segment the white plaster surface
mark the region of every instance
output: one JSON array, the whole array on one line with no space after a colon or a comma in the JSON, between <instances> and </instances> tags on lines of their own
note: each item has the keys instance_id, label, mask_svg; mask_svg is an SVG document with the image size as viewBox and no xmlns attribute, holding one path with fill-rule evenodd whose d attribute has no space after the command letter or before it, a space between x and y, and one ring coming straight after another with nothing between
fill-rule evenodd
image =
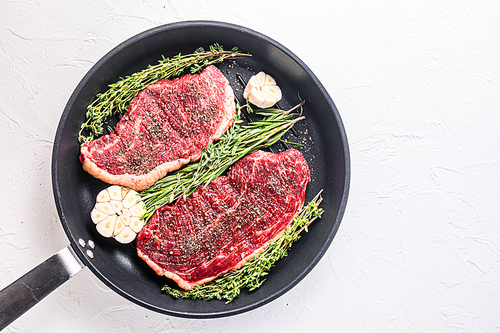
<instances>
[{"instance_id":1,"label":"white plaster surface","mask_svg":"<svg viewBox=\"0 0 500 333\"><path fill-rule=\"evenodd\" d=\"M91 66L116 45L142 31L166 23L197 19L224 21L246 26L272 37L294 52L313 70L335 101L345 124L351 149L352 177L348 206L341 226L326 255L304 280L282 297L258 309L230 318L199 320L170 317L140 307L115 294L86 268L8 327L7 332L500 332L500 2L492 0L390 1L221 1L83 0L77 1L1 0L0 9L0 289L69 243L56 213L51 186L51 159L52 145L59 119L70 94Z\"/></svg>"}]
</instances>

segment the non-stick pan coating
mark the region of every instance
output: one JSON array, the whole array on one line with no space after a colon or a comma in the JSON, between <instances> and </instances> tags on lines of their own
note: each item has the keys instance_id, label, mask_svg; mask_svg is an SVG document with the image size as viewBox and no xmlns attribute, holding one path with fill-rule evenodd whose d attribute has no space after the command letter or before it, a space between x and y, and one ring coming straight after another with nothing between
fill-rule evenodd
<instances>
[{"instance_id":1,"label":"non-stick pan coating","mask_svg":"<svg viewBox=\"0 0 500 333\"><path fill-rule=\"evenodd\" d=\"M227 316L247 311L267 303L283 294L299 282L316 264L328 248L336 233L346 206L349 182L349 155L347 141L342 122L334 103L316 77L301 60L277 42L261 34L243 27L219 22L190 21L161 26L147 31L129 39L112 50L91 68L72 94L62 115L55 139L52 164L53 186L56 203L62 225L76 253L95 275L116 292L139 305L163 313L182 317L203 318ZM306 194L306 203L322 188L324 200L322 206L325 210L323 217L315 222L301 239L294 244L289 255L277 263L260 288L252 292L243 291L233 302L175 299L163 293L160 289L170 280L158 276L135 253L135 242L129 245L122 245L112 239L105 239L97 233L90 217L97 193L107 185L89 175L83 170L79 161L79 145L77 137L80 126L85 120L86 107L95 97L96 93L105 91L109 84L159 61L162 56L170 57L180 53L192 53L200 46L206 49L215 42L227 49L235 46L253 56L226 62L218 66L229 80L237 95L241 95L243 88L234 75L239 72L245 79L261 70L272 75L283 90L283 99L279 105L285 110L299 102L299 97L305 100L304 113L307 119L296 126L298 136L291 134L287 135L288 140L305 144L298 148L306 157L312 173L312 179ZM89 258L78 243L79 239L95 241L94 259Z\"/></svg>"}]
</instances>

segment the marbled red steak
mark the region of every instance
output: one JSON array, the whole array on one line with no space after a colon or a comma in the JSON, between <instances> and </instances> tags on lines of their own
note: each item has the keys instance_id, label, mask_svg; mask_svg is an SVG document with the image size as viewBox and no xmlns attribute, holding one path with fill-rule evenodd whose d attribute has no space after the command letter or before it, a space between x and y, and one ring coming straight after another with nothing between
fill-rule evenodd
<instances>
[{"instance_id":1,"label":"marbled red steak","mask_svg":"<svg viewBox=\"0 0 500 333\"><path fill-rule=\"evenodd\" d=\"M302 154L292 149L278 154L257 151L238 161L225 176L219 177L205 187L200 187L185 200L180 199L174 206L165 206L157 210L137 237L137 253L159 275L163 275L176 281L181 288L190 289L195 285L203 284L230 270L239 268L267 247L269 243L281 234L291 222L304 202L306 186L310 179L309 169Z\"/></svg>"},{"instance_id":2,"label":"marbled red steak","mask_svg":"<svg viewBox=\"0 0 500 333\"><path fill-rule=\"evenodd\" d=\"M171 80L161 80L143 90L130 102L128 110L121 118L114 131L82 146L80 158L84 169L95 177L111 184L121 185L139 191L148 188L158 179L192 161L199 159L203 148L213 141L219 139L226 129L234 122L235 108L233 91L224 75L215 66L208 66L199 74L187 75Z\"/></svg>"}]
</instances>

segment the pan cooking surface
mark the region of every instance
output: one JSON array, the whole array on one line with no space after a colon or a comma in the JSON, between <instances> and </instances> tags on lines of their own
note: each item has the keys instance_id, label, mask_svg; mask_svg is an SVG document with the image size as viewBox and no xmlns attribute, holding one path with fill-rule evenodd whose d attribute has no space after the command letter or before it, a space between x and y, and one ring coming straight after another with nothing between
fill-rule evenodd
<instances>
[{"instance_id":1,"label":"pan cooking surface","mask_svg":"<svg viewBox=\"0 0 500 333\"><path fill-rule=\"evenodd\" d=\"M194 21L166 25L149 30L129 39L112 50L93 67L82 80L70 98L61 118L55 141L53 155L53 185L56 203L62 224L69 239L78 256L104 283L124 297L142 306L163 313L182 317L201 318L228 316L250 310L277 298L298 283L315 265L323 255L333 239L338 228L346 205L349 181L349 156L346 137L340 117L333 102L321 84L304 63L283 46L269 38L254 31L238 26L217 22ZM162 56L169 57L182 53L191 53L199 47L207 48L216 42L229 49L235 46L253 56L227 61L217 66L229 81L237 97L242 101L243 82L261 70L275 77L284 95L279 105L284 111L305 100L303 115L307 118L296 124L294 132L289 131L285 137L288 141L302 143L302 147L295 147L303 153L311 170L311 180L306 193L306 203L310 200L323 188L323 206L325 212L293 246L288 256L278 261L260 288L252 292L245 290L233 302L175 299L163 293L160 288L171 283L169 279L158 276L135 254L135 242L128 245L121 245L113 239L104 238L97 233L90 217L97 193L108 185L92 177L83 170L79 161L79 145L77 137L80 126L85 120L86 107L94 99L96 94L106 90L109 84L158 62ZM95 241L94 258L89 258L79 243L79 239ZM278 153L287 147L277 144L271 148Z\"/></svg>"}]
</instances>

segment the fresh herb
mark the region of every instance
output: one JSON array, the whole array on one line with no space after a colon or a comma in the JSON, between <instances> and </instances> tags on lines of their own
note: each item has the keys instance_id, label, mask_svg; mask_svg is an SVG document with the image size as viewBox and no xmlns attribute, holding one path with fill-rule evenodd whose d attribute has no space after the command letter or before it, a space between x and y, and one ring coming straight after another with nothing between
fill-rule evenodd
<instances>
[{"instance_id":1,"label":"fresh herb","mask_svg":"<svg viewBox=\"0 0 500 333\"><path fill-rule=\"evenodd\" d=\"M207 283L193 287L192 289L185 291L170 287L166 285L161 289L175 298L204 299L211 299L226 300L227 304L240 294L241 289L246 288L250 291L254 290L262 285L265 279L263 279L278 260L286 256L293 242L300 238L300 233L304 230L307 232L308 227L314 220L322 215L323 209L319 207L322 200L321 191L304 207L297 214L291 224L282 235L269 244L267 248L251 261L247 263L241 268L237 270L231 271L216 279Z\"/></svg>"},{"instance_id":2,"label":"fresh herb","mask_svg":"<svg viewBox=\"0 0 500 333\"><path fill-rule=\"evenodd\" d=\"M147 221L154 213L157 208L170 203L181 197L185 198L195 191L202 184L207 184L224 173L234 163L246 155L259 149L268 147L280 140L283 135L298 121L305 117L294 117L292 111L302 107L303 101L293 108L287 111L271 108L254 112L258 115L265 116L262 120L254 121L246 125L241 125L240 113L242 108L246 107L248 111L253 112L250 105L238 106L235 124L226 131L218 141L209 145L203 149L202 156L199 161L189 164L157 181L154 185L140 193L146 209L143 219Z\"/></svg>"},{"instance_id":3,"label":"fresh herb","mask_svg":"<svg viewBox=\"0 0 500 333\"><path fill-rule=\"evenodd\" d=\"M87 107L86 122L82 124L78 137L79 142L82 144L93 140L103 133L103 129L104 121L113 114L120 114L127 110L129 103L139 92L158 80L180 75L187 69L194 73L209 65L221 62L226 59L234 59L243 56L250 56L250 54L240 52L237 47L230 50L224 50L222 46L216 43L209 47L209 51L196 52L192 54L184 55L179 54L171 58L162 58L157 65L152 66L121 79L115 83L109 85L109 89L106 92L97 94L96 99Z\"/></svg>"}]
</instances>

